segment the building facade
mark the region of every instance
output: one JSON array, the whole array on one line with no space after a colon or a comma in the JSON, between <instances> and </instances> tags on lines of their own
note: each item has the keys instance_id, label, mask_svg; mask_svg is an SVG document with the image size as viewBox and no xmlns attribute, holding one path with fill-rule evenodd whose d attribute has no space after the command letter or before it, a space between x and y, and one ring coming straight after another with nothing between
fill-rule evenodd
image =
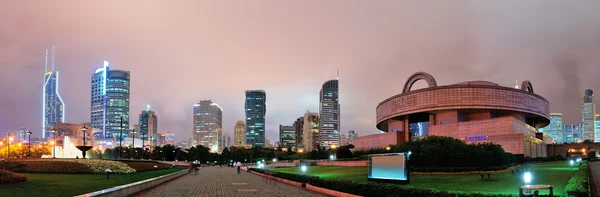
<instances>
[{"instance_id":1,"label":"building facade","mask_svg":"<svg viewBox=\"0 0 600 197\"><path fill-rule=\"evenodd\" d=\"M595 121L596 117L595 97L593 95L593 91L590 89L586 89L584 93L583 99L582 110L582 122L584 126L583 131L583 140L589 140L593 142L600 142L600 136L596 137Z\"/></svg>"},{"instance_id":2,"label":"building facade","mask_svg":"<svg viewBox=\"0 0 600 197\"><path fill-rule=\"evenodd\" d=\"M355 146L354 150L368 150L372 149L383 148L390 145L394 145L397 144L396 132L388 132L386 133L376 134L363 136L359 137L356 137L353 145Z\"/></svg>"},{"instance_id":3,"label":"building facade","mask_svg":"<svg viewBox=\"0 0 600 197\"><path fill-rule=\"evenodd\" d=\"M550 116L550 124L547 126L543 128L543 132L551 137L555 143L566 143L565 137L565 133L563 130L562 114L558 113L551 113ZM541 133L542 129L540 129Z\"/></svg>"},{"instance_id":4,"label":"building facade","mask_svg":"<svg viewBox=\"0 0 600 197\"><path fill-rule=\"evenodd\" d=\"M21 142L29 140L26 138L28 137L27 133L29 130L25 128L21 128L17 133L17 134L16 138L17 142Z\"/></svg>"},{"instance_id":5,"label":"building facade","mask_svg":"<svg viewBox=\"0 0 600 197\"><path fill-rule=\"evenodd\" d=\"M295 127L293 126L288 126L280 125L279 128L279 139L280 147L285 148L290 148L294 149L297 147L296 144L296 136Z\"/></svg>"},{"instance_id":6,"label":"building facade","mask_svg":"<svg viewBox=\"0 0 600 197\"><path fill-rule=\"evenodd\" d=\"M595 128L596 132L599 132L600 130L600 114L596 114L595 124ZM596 135L596 138L598 138L599 135ZM597 140L596 142L598 142Z\"/></svg>"},{"instance_id":7,"label":"building facade","mask_svg":"<svg viewBox=\"0 0 600 197\"><path fill-rule=\"evenodd\" d=\"M319 145L327 149L332 145L339 146L340 124L340 115L339 92L339 85L338 80L331 80L324 83L320 92L320 105L319 112L320 118L319 129Z\"/></svg>"},{"instance_id":8,"label":"building facade","mask_svg":"<svg viewBox=\"0 0 600 197\"><path fill-rule=\"evenodd\" d=\"M571 124L567 125L563 125L565 126L563 127L565 143L579 143L583 142L584 138L584 125L582 124Z\"/></svg>"},{"instance_id":9,"label":"building facade","mask_svg":"<svg viewBox=\"0 0 600 197\"><path fill-rule=\"evenodd\" d=\"M212 152L221 152L222 144L222 110L220 106L210 100L203 100L198 103L194 105L193 129L193 133L195 144L193 145L201 145L207 147Z\"/></svg>"},{"instance_id":10,"label":"building facade","mask_svg":"<svg viewBox=\"0 0 600 197\"><path fill-rule=\"evenodd\" d=\"M128 136L129 131L130 97L130 75L129 71L115 70L111 70L108 62L104 61L103 67L97 68L92 76L91 101L91 123L92 127L99 131L93 135L97 138L102 138L108 141L113 140L118 138L121 132L123 137Z\"/></svg>"},{"instance_id":11,"label":"building facade","mask_svg":"<svg viewBox=\"0 0 600 197\"><path fill-rule=\"evenodd\" d=\"M293 125L294 127L296 139L296 145L297 149L305 149L304 142L304 116L300 116L302 117L297 118Z\"/></svg>"},{"instance_id":12,"label":"building facade","mask_svg":"<svg viewBox=\"0 0 600 197\"><path fill-rule=\"evenodd\" d=\"M265 127L266 105L266 92L263 90L247 90L245 93L246 98L245 103L246 129L245 128L246 136L246 144L254 146L259 146L266 147L265 138Z\"/></svg>"},{"instance_id":13,"label":"building facade","mask_svg":"<svg viewBox=\"0 0 600 197\"><path fill-rule=\"evenodd\" d=\"M234 128L234 145L238 147L243 147L246 141L245 136L245 125L243 120L238 120Z\"/></svg>"},{"instance_id":14,"label":"building facade","mask_svg":"<svg viewBox=\"0 0 600 197\"><path fill-rule=\"evenodd\" d=\"M167 132L166 135L165 140L165 144L167 144L174 145L175 143L175 133L169 132Z\"/></svg>"},{"instance_id":15,"label":"building facade","mask_svg":"<svg viewBox=\"0 0 600 197\"><path fill-rule=\"evenodd\" d=\"M489 142L501 145L506 152L533 158L546 156L546 144L553 143L551 139L536 130L546 126L550 123L549 114L549 102L541 96L534 93L533 87L529 81L524 81L520 90L512 87L504 87L494 83L485 81L470 81L450 85L438 86L433 76L427 73L421 72L414 74L406 81L402 93L391 97L381 102L376 109L377 128L385 132L396 132L397 143L403 143L412 139L409 133L409 124L417 122L429 122L428 136L446 136L461 140L467 143L484 143ZM425 80L429 87L417 90L411 91L412 84L420 80Z\"/></svg>"},{"instance_id":16,"label":"building facade","mask_svg":"<svg viewBox=\"0 0 600 197\"><path fill-rule=\"evenodd\" d=\"M150 141L150 145L151 147L156 146L160 144L158 138L162 136L158 136L158 120L157 116L155 112L151 110L149 105L147 105L147 109L141 112L139 116L139 127L140 125L139 135L142 140Z\"/></svg>"},{"instance_id":17,"label":"building facade","mask_svg":"<svg viewBox=\"0 0 600 197\"><path fill-rule=\"evenodd\" d=\"M318 114L316 113L308 112L304 114L303 135L303 139L304 149L308 152L318 149L320 144L321 144L319 140L321 139L320 136L321 135L320 130L320 118Z\"/></svg>"},{"instance_id":18,"label":"building facade","mask_svg":"<svg viewBox=\"0 0 600 197\"><path fill-rule=\"evenodd\" d=\"M231 136L229 134L225 133L222 136L222 146L221 150L222 150L227 147L228 148L232 146Z\"/></svg>"},{"instance_id":19,"label":"building facade","mask_svg":"<svg viewBox=\"0 0 600 197\"><path fill-rule=\"evenodd\" d=\"M43 86L43 109L42 136L43 138L52 137L53 133L46 129L50 127L55 127L57 122L65 122L65 114L64 103L59 93L59 72L55 68L55 48L53 45L52 49L51 66L50 70L48 70L48 49L46 49L45 73L44 77Z\"/></svg>"},{"instance_id":20,"label":"building facade","mask_svg":"<svg viewBox=\"0 0 600 197\"><path fill-rule=\"evenodd\" d=\"M348 138L346 138L347 142L346 144L354 144L355 142L355 138L358 137L357 132L353 130L349 130L351 131L348 131Z\"/></svg>"}]
</instances>

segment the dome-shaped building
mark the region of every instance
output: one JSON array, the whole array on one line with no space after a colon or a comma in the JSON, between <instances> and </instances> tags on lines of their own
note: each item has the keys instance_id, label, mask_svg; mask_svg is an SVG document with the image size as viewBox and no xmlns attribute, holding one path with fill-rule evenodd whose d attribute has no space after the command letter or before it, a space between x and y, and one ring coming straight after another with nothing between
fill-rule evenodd
<instances>
[{"instance_id":1,"label":"dome-shaped building","mask_svg":"<svg viewBox=\"0 0 600 197\"><path fill-rule=\"evenodd\" d=\"M463 140L468 143L492 142L500 145L508 152L515 154L521 154L526 157L546 157L546 151L545 145L552 142L551 138L537 131L538 128L544 127L550 123L549 116L549 102L541 96L534 93L532 85L529 81L523 81L520 89L501 86L495 83L486 81L470 81L450 85L438 86L433 76L427 73L421 72L412 75L406 82L402 93L391 97L380 103L376 108L377 116L377 128L386 132L397 132L397 143L406 142L412 138L409 127L410 123L428 122L428 135L447 136ZM429 87L411 91L412 84L420 80L426 81Z\"/></svg>"}]
</instances>

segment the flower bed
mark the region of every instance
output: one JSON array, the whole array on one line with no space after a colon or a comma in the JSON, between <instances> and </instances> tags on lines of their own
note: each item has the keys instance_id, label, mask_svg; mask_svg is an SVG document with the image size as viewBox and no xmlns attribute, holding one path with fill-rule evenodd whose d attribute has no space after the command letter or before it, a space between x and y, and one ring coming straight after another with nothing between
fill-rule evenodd
<instances>
[{"instance_id":1,"label":"flower bed","mask_svg":"<svg viewBox=\"0 0 600 197\"><path fill-rule=\"evenodd\" d=\"M136 170L121 162L116 161L98 160L76 159L39 159L35 160L16 160L0 161L0 169L3 169L18 172L43 173L59 173L82 174L89 174L94 173L98 174L105 173L105 169L111 169L112 173L123 174L127 174L136 172Z\"/></svg>"},{"instance_id":2,"label":"flower bed","mask_svg":"<svg viewBox=\"0 0 600 197\"><path fill-rule=\"evenodd\" d=\"M22 174L16 173L9 171L0 169L0 184L4 184L22 182L27 181L27 177Z\"/></svg>"},{"instance_id":3,"label":"flower bed","mask_svg":"<svg viewBox=\"0 0 600 197\"><path fill-rule=\"evenodd\" d=\"M152 162L135 162L121 161L126 164L130 167L134 169L138 172L148 171L157 170L161 170L170 168L169 166L158 163ZM157 166L157 168L154 168L154 166Z\"/></svg>"}]
</instances>

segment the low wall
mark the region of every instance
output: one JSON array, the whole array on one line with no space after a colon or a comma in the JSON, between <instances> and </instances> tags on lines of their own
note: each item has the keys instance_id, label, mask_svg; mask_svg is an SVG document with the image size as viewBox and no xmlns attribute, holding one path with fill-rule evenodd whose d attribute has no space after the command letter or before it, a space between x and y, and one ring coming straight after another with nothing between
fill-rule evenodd
<instances>
[{"instance_id":1,"label":"low wall","mask_svg":"<svg viewBox=\"0 0 600 197\"><path fill-rule=\"evenodd\" d=\"M317 166L336 166L353 167L367 167L368 165L368 161L362 160L358 161L321 161L317 162Z\"/></svg>"},{"instance_id":2,"label":"low wall","mask_svg":"<svg viewBox=\"0 0 600 197\"><path fill-rule=\"evenodd\" d=\"M362 196L355 195L337 191L324 188L322 188L310 185L311 184L306 184L306 189L323 194L330 196L339 197L360 197Z\"/></svg>"},{"instance_id":3,"label":"low wall","mask_svg":"<svg viewBox=\"0 0 600 197\"><path fill-rule=\"evenodd\" d=\"M187 169L182 171L176 172L169 174L137 182L110 188L90 193L79 195L75 197L115 197L130 196L135 194L155 187L161 184L171 180L179 177L188 173Z\"/></svg>"},{"instance_id":4,"label":"low wall","mask_svg":"<svg viewBox=\"0 0 600 197\"><path fill-rule=\"evenodd\" d=\"M288 184L293 186L302 187L302 183L280 178L264 174L253 171L250 171L250 173L264 177Z\"/></svg>"}]
</instances>

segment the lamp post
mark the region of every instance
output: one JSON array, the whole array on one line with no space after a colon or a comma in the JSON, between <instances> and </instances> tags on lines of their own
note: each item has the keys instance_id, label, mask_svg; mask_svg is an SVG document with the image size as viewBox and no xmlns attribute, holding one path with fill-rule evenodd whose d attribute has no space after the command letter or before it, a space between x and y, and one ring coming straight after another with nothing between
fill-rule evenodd
<instances>
[{"instance_id":1,"label":"lamp post","mask_svg":"<svg viewBox=\"0 0 600 197\"><path fill-rule=\"evenodd\" d=\"M57 143L56 142L56 131L55 127L50 127L49 129L52 134L53 132L53 140L54 138L53 144L54 142L53 147L53 158L57 158L55 156L55 151L56 153L55 148Z\"/></svg>"},{"instance_id":2,"label":"lamp post","mask_svg":"<svg viewBox=\"0 0 600 197\"><path fill-rule=\"evenodd\" d=\"M136 157L135 156L135 134L136 132L134 128L132 131L133 136L132 137L132 147L133 149L132 154L132 158Z\"/></svg>"},{"instance_id":3,"label":"lamp post","mask_svg":"<svg viewBox=\"0 0 600 197\"><path fill-rule=\"evenodd\" d=\"M81 130L82 131L83 139L83 145L82 154L83 158L81 159L85 159L86 155L86 151L87 151L85 147L86 147L86 133L87 127L85 126L83 126Z\"/></svg>"},{"instance_id":4,"label":"lamp post","mask_svg":"<svg viewBox=\"0 0 600 197\"><path fill-rule=\"evenodd\" d=\"M31 148L30 150L31 146L31 136L32 132L29 130L25 133L28 134L28 139L29 137L28 142L28 156L31 157Z\"/></svg>"}]
</instances>

